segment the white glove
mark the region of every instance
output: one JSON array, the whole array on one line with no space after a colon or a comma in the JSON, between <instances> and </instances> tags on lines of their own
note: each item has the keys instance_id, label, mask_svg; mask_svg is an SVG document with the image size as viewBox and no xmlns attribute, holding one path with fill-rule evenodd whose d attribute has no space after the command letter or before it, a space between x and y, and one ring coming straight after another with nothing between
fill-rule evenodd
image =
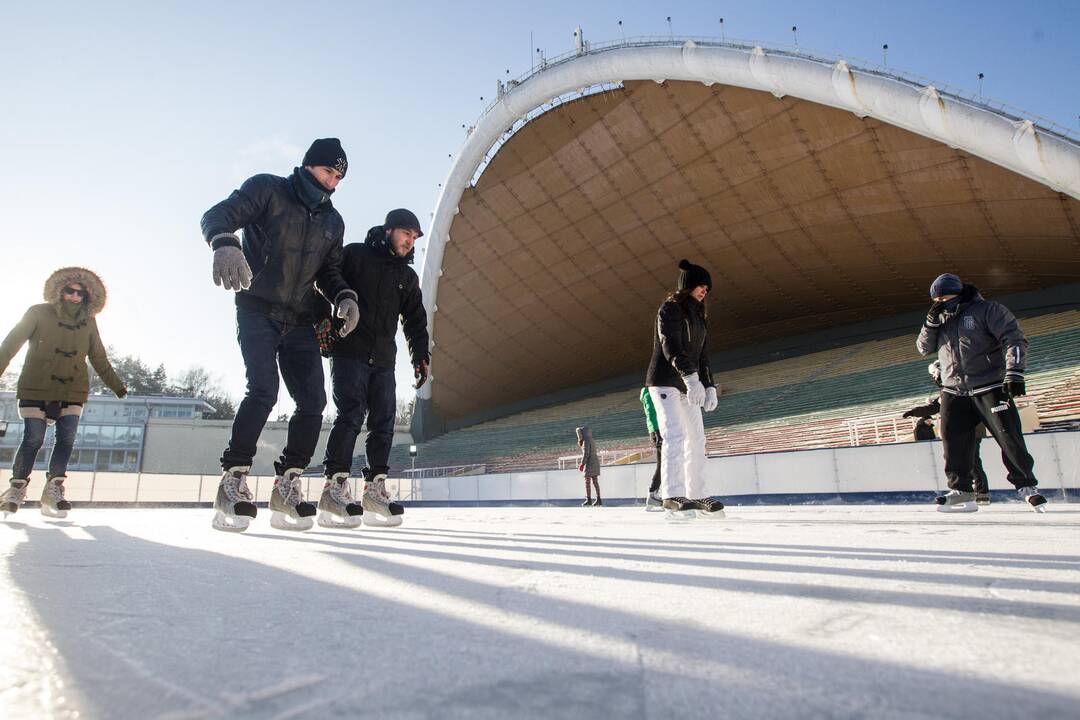
<instances>
[{"instance_id":1,"label":"white glove","mask_svg":"<svg viewBox=\"0 0 1080 720\"><path fill-rule=\"evenodd\" d=\"M700 407L704 404L706 396L706 389L700 381L697 373L693 373L682 377L687 389L687 398L690 405Z\"/></svg>"},{"instance_id":2,"label":"white glove","mask_svg":"<svg viewBox=\"0 0 1080 720\"><path fill-rule=\"evenodd\" d=\"M705 398L703 406L703 410L706 412L712 412L717 408L718 402L717 391L715 387L707 387L705 393Z\"/></svg>"},{"instance_id":3,"label":"white glove","mask_svg":"<svg viewBox=\"0 0 1080 720\"><path fill-rule=\"evenodd\" d=\"M335 310L335 316L344 320L344 324L340 332L341 337L345 337L355 329L359 321L360 312L357 304L352 298L346 297L339 302Z\"/></svg>"},{"instance_id":4,"label":"white glove","mask_svg":"<svg viewBox=\"0 0 1080 720\"><path fill-rule=\"evenodd\" d=\"M224 245L213 252L213 279L215 284L227 290L237 291L249 289L253 277L252 272L241 249L232 245Z\"/></svg>"}]
</instances>

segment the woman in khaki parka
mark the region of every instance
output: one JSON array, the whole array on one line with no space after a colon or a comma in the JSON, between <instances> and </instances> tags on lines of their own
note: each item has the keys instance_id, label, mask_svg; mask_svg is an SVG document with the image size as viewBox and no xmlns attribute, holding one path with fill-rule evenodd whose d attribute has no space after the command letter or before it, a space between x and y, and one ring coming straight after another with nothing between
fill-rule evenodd
<instances>
[{"instance_id":1,"label":"woman in khaki parka","mask_svg":"<svg viewBox=\"0 0 1080 720\"><path fill-rule=\"evenodd\" d=\"M13 357L27 341L29 346L17 386L18 411L24 422L23 438L14 458L10 488L0 495L0 513L15 513L25 498L30 476L49 424L56 424L55 441L41 498L41 513L51 517L64 517L72 505L65 499L63 485L82 409L90 392L87 358L107 386L121 399L128 392L109 362L98 332L95 317L106 305L106 289L98 275L82 267L65 267L53 273L44 285L44 303L31 306L0 346L0 375L4 372Z\"/></svg>"}]
</instances>

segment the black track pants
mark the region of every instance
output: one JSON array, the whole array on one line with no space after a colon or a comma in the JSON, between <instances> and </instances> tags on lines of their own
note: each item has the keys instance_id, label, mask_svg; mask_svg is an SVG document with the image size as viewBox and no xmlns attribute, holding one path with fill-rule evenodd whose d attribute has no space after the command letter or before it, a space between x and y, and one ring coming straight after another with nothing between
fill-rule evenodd
<instances>
[{"instance_id":1,"label":"black track pants","mask_svg":"<svg viewBox=\"0 0 1080 720\"><path fill-rule=\"evenodd\" d=\"M1008 470L1008 480L1017 488L1038 485L1033 470L1034 462L1027 450L1021 429L1019 414L1013 401L999 388L974 396L959 396L942 392L941 419L946 473L949 488L971 492L972 486L976 447L976 428L981 421L1001 447L1003 460Z\"/></svg>"}]
</instances>

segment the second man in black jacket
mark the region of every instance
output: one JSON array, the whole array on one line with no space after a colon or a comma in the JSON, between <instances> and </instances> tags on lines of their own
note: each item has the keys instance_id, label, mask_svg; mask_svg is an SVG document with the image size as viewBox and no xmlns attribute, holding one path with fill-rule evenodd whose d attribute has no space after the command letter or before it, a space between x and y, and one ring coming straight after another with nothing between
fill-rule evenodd
<instances>
[{"instance_id":1,"label":"second man in black jacket","mask_svg":"<svg viewBox=\"0 0 1080 720\"><path fill-rule=\"evenodd\" d=\"M415 242L423 235L417 217L409 210L399 209L389 212L383 224L370 229L364 242L346 245L341 268L346 284L356 292L360 319L353 333L334 342L330 350L333 397L338 412L328 440L324 464L327 481L320 504L320 524L335 524L335 516L351 526L337 509L336 496L345 497L355 444L366 418L367 424L365 482L362 500L365 522L369 525L400 525L403 508L391 501L385 487L396 412L396 333L400 317L419 389L426 382L430 357L427 318L416 272L412 269Z\"/></svg>"}]
</instances>

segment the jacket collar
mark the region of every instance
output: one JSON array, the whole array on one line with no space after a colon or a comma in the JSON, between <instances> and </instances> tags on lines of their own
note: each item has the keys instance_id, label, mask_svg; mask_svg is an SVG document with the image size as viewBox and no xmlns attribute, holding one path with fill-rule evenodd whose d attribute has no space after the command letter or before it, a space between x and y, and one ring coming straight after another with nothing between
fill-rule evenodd
<instances>
[{"instance_id":1,"label":"jacket collar","mask_svg":"<svg viewBox=\"0 0 1080 720\"><path fill-rule=\"evenodd\" d=\"M370 228L365 239L364 244L371 248L377 255L382 256L391 261L412 264L415 256L415 245L406 257L399 257L393 253L386 236L385 226L379 225Z\"/></svg>"}]
</instances>

